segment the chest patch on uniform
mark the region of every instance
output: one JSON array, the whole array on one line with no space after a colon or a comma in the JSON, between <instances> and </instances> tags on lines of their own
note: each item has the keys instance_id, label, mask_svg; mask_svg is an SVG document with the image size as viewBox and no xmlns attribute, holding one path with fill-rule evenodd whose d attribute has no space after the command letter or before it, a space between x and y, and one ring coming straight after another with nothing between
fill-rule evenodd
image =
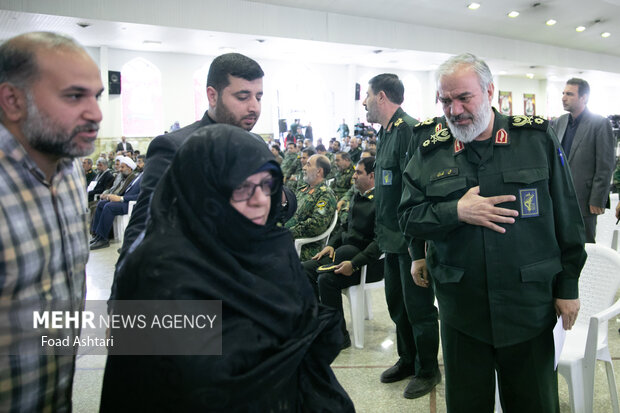
<instances>
[{"instance_id":1,"label":"chest patch on uniform","mask_svg":"<svg viewBox=\"0 0 620 413\"><path fill-rule=\"evenodd\" d=\"M464 150L464 144L460 141L455 139L454 142L454 153L455 155L459 153Z\"/></svg>"},{"instance_id":2,"label":"chest patch on uniform","mask_svg":"<svg viewBox=\"0 0 620 413\"><path fill-rule=\"evenodd\" d=\"M441 171L436 172L431 175L430 180L431 182L452 176L455 176L459 174L459 172L458 168L448 168Z\"/></svg>"},{"instance_id":3,"label":"chest patch on uniform","mask_svg":"<svg viewBox=\"0 0 620 413\"><path fill-rule=\"evenodd\" d=\"M539 216L539 208L537 192L536 187L531 189L523 189L519 190L520 204L520 210L521 217L526 218L535 217Z\"/></svg>"},{"instance_id":4,"label":"chest patch on uniform","mask_svg":"<svg viewBox=\"0 0 620 413\"><path fill-rule=\"evenodd\" d=\"M388 170L383 170L382 173L382 185L392 185L392 171Z\"/></svg>"},{"instance_id":5,"label":"chest patch on uniform","mask_svg":"<svg viewBox=\"0 0 620 413\"><path fill-rule=\"evenodd\" d=\"M506 145L509 143L508 136L506 130L502 128L503 129L498 130L496 134L494 143L497 144L502 145Z\"/></svg>"}]
</instances>

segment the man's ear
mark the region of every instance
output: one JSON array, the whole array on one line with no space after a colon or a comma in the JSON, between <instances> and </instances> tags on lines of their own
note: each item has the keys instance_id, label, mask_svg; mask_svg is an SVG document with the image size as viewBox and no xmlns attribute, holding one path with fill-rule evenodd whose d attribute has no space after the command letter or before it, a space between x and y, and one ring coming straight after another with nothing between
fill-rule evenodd
<instances>
[{"instance_id":1,"label":"man's ear","mask_svg":"<svg viewBox=\"0 0 620 413\"><path fill-rule=\"evenodd\" d=\"M217 90L213 87L211 86L207 86L206 93L207 91L207 96L210 108L215 108L217 103L218 98L218 94Z\"/></svg>"},{"instance_id":2,"label":"man's ear","mask_svg":"<svg viewBox=\"0 0 620 413\"><path fill-rule=\"evenodd\" d=\"M374 175L375 177L374 171L369 174L370 179L374 182Z\"/></svg>"},{"instance_id":3,"label":"man's ear","mask_svg":"<svg viewBox=\"0 0 620 413\"><path fill-rule=\"evenodd\" d=\"M0 107L4 113L4 119L5 119L13 123L17 123L27 115L27 107L25 94L22 90L7 82L0 84Z\"/></svg>"}]
</instances>

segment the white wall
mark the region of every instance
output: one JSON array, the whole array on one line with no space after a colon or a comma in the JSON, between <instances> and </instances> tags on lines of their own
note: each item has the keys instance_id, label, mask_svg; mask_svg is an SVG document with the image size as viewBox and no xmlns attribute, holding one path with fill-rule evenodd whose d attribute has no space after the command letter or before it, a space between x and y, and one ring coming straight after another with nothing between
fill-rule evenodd
<instances>
[{"instance_id":1,"label":"white wall","mask_svg":"<svg viewBox=\"0 0 620 413\"><path fill-rule=\"evenodd\" d=\"M398 74L405 86L405 100L403 107L409 114L420 119L437 115L434 111L434 84L428 72L398 71L347 65L332 65L270 60L258 60L265 73L261 116L253 132L278 134L278 118L285 118L290 122L297 117L305 124L312 122L315 139L322 136L324 142L336 134L336 129L344 117L351 128L359 119L365 122L365 110L362 105L370 78L380 73L389 72ZM107 70L120 71L124 64L139 56L151 62L162 72L163 118L161 122L161 133L177 120L182 127L195 121L193 78L194 72L203 66L211 63L214 57L171 53L143 52L106 48L101 50L89 48L89 52L100 66L104 74ZM104 116L100 133L101 137L120 137L122 133L121 97L117 95L106 95L102 96L101 106ZM360 101L354 101L355 82L360 84ZM107 86L107 73L103 81Z\"/></svg>"},{"instance_id":2,"label":"white wall","mask_svg":"<svg viewBox=\"0 0 620 413\"><path fill-rule=\"evenodd\" d=\"M547 80L541 80L522 78L503 76L499 76L494 78L495 86L495 95L492 103L499 111L497 95L499 91L512 92L512 103L513 101L512 112L513 115L524 115L523 94L535 94L536 110L535 115L547 118L548 114L547 107Z\"/></svg>"}]
</instances>

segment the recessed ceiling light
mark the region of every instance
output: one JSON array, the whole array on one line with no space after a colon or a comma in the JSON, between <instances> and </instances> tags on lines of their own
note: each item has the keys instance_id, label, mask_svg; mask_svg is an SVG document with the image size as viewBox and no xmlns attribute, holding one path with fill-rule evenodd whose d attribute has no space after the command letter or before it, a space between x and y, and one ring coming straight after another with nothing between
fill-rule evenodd
<instances>
[{"instance_id":1,"label":"recessed ceiling light","mask_svg":"<svg viewBox=\"0 0 620 413\"><path fill-rule=\"evenodd\" d=\"M552 26L556 24L557 22L557 21L553 19L550 19L546 21L546 25L548 26Z\"/></svg>"},{"instance_id":2,"label":"recessed ceiling light","mask_svg":"<svg viewBox=\"0 0 620 413\"><path fill-rule=\"evenodd\" d=\"M526 77L529 79L533 79L534 78L534 74L532 73L526 73Z\"/></svg>"},{"instance_id":3,"label":"recessed ceiling light","mask_svg":"<svg viewBox=\"0 0 620 413\"><path fill-rule=\"evenodd\" d=\"M518 17L520 13L517 11L512 11L508 13L508 17L514 18Z\"/></svg>"},{"instance_id":4,"label":"recessed ceiling light","mask_svg":"<svg viewBox=\"0 0 620 413\"><path fill-rule=\"evenodd\" d=\"M86 22L80 22L76 23L79 27L84 28L90 27L91 25L90 23Z\"/></svg>"},{"instance_id":5,"label":"recessed ceiling light","mask_svg":"<svg viewBox=\"0 0 620 413\"><path fill-rule=\"evenodd\" d=\"M610 37L611 35L611 33L609 32L603 32L602 34L601 32L601 37L606 38Z\"/></svg>"},{"instance_id":6,"label":"recessed ceiling light","mask_svg":"<svg viewBox=\"0 0 620 413\"><path fill-rule=\"evenodd\" d=\"M584 26L579 26L574 29L578 32L582 32L586 30L586 27Z\"/></svg>"},{"instance_id":7,"label":"recessed ceiling light","mask_svg":"<svg viewBox=\"0 0 620 413\"><path fill-rule=\"evenodd\" d=\"M470 10L478 10L476 9L480 8L480 4L478 3L473 2L471 3L467 6Z\"/></svg>"},{"instance_id":8,"label":"recessed ceiling light","mask_svg":"<svg viewBox=\"0 0 620 413\"><path fill-rule=\"evenodd\" d=\"M161 41L153 40L145 40L144 39L143 44L161 45L162 43Z\"/></svg>"}]
</instances>

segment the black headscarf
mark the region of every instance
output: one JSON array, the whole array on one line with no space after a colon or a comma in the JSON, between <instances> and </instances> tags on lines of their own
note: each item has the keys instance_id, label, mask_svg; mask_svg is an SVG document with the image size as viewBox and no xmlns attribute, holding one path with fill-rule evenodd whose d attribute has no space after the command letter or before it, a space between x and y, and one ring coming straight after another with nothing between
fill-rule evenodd
<instances>
[{"instance_id":1,"label":"black headscarf","mask_svg":"<svg viewBox=\"0 0 620 413\"><path fill-rule=\"evenodd\" d=\"M340 315L318 304L298 259L290 232L276 225L280 214L282 174L269 149L242 129L226 125L214 125L198 129L178 151L171 165L156 188L151 204L151 216L144 238L121 266L117 300L222 300L222 356L110 356L107 361L101 407L103 411L138 411L349 412L354 410L352 403L337 381L329 365L338 353L342 338L339 332ZM279 188L271 198L271 208L266 225L257 225L245 217L230 205L231 192L248 177L269 163L273 164L272 172Z\"/></svg>"}]
</instances>

